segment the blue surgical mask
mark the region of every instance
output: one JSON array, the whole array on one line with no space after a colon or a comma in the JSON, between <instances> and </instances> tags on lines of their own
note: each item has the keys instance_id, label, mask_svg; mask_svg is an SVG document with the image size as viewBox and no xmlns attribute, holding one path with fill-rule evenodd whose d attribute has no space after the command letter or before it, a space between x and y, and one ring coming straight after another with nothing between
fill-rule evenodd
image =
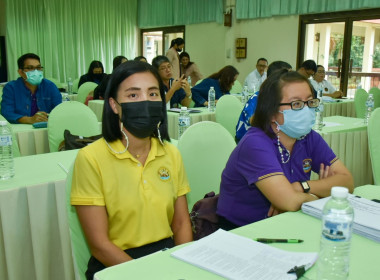
<instances>
[{"instance_id":1,"label":"blue surgical mask","mask_svg":"<svg viewBox=\"0 0 380 280\"><path fill-rule=\"evenodd\" d=\"M279 125L276 121L276 123L281 131L290 137L297 139L299 139L303 136L307 135L311 130L315 123L315 109L306 106L302 109L297 111L289 109L289 110L280 111L278 112L283 113L284 117L284 125Z\"/></svg>"},{"instance_id":2,"label":"blue surgical mask","mask_svg":"<svg viewBox=\"0 0 380 280\"><path fill-rule=\"evenodd\" d=\"M43 77L43 72L39 70L36 69L36 70L25 72L25 73L27 77L26 81L32 85L38 86L42 81Z\"/></svg>"}]
</instances>

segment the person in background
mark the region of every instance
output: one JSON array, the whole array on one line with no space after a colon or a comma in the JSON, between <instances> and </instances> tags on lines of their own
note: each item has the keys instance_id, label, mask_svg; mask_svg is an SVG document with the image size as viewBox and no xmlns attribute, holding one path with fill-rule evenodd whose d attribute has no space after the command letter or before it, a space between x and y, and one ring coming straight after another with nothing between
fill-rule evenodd
<instances>
[{"instance_id":1,"label":"person in background","mask_svg":"<svg viewBox=\"0 0 380 280\"><path fill-rule=\"evenodd\" d=\"M103 137L79 151L74 166L71 195L71 204L75 206L82 228L92 255L88 263L86 274L87 279L92 279L95 273L107 267L129 261L161 250L192 241L192 231L189 216L186 195L190 190L180 153L176 147L168 142L167 119L164 88L157 72L150 64L137 61L129 61L116 68L111 77L105 96L102 130Z\"/></svg>"},{"instance_id":2,"label":"person in background","mask_svg":"<svg viewBox=\"0 0 380 280\"><path fill-rule=\"evenodd\" d=\"M235 139L238 144L240 140L246 133L251 126L251 119L256 109L259 92L258 90L257 92L252 95L247 101L240 115L238 122L236 126L236 132ZM269 77L272 73L276 71L276 70L285 69L291 70L292 68L290 64L286 62L282 61L275 61L270 64L267 71L267 76Z\"/></svg>"},{"instance_id":3,"label":"person in background","mask_svg":"<svg viewBox=\"0 0 380 280\"><path fill-rule=\"evenodd\" d=\"M6 84L3 90L1 105L1 113L8 122L13 123L17 123L32 124L38 122L46 122L48 119L48 115L56 106L62 102L62 96L55 84L48 80L43 78L43 68L41 65L39 56L32 53L28 53L21 56L17 61L19 78Z\"/></svg>"},{"instance_id":4,"label":"person in background","mask_svg":"<svg viewBox=\"0 0 380 280\"><path fill-rule=\"evenodd\" d=\"M136 61L141 61L147 63L147 59L143 56L138 56L133 59Z\"/></svg>"},{"instance_id":5,"label":"person in background","mask_svg":"<svg viewBox=\"0 0 380 280\"><path fill-rule=\"evenodd\" d=\"M167 106L171 108L179 108L182 106L189 107L191 100L192 96L190 86L184 76L183 74L181 78L173 79L172 72L172 66L166 56L156 56L152 61L152 66L157 69L160 76L163 82L164 89Z\"/></svg>"},{"instance_id":6,"label":"person in background","mask_svg":"<svg viewBox=\"0 0 380 280\"><path fill-rule=\"evenodd\" d=\"M172 66L172 78L177 79L181 77L180 69L180 65L178 52L182 52L183 48L184 48L185 42L182 38L176 38L171 41L171 44L169 49L166 54L166 56L169 60Z\"/></svg>"},{"instance_id":7,"label":"person in background","mask_svg":"<svg viewBox=\"0 0 380 280\"><path fill-rule=\"evenodd\" d=\"M215 97L216 101L225 94L230 94L229 90L230 91L239 74L236 68L230 65L223 68L216 73L214 73L192 88L193 101L195 102L195 107L208 107L208 94L210 87L214 87L215 93Z\"/></svg>"},{"instance_id":8,"label":"person in background","mask_svg":"<svg viewBox=\"0 0 380 280\"><path fill-rule=\"evenodd\" d=\"M308 79L313 76L316 72L317 70L317 66L314 60L307 60L302 63L300 68L296 71ZM313 89L313 95L316 99L317 97L317 91Z\"/></svg>"},{"instance_id":9,"label":"person in background","mask_svg":"<svg viewBox=\"0 0 380 280\"><path fill-rule=\"evenodd\" d=\"M83 83L88 82L93 82L99 85L100 84L102 80L106 75L104 72L104 68L102 63L99 61L93 60L95 61L92 61L89 67L87 74L85 74L81 76L78 84L78 89Z\"/></svg>"},{"instance_id":10,"label":"person in background","mask_svg":"<svg viewBox=\"0 0 380 280\"><path fill-rule=\"evenodd\" d=\"M325 70L324 66L320 65L317 65L317 70L314 75L312 79L310 81L314 89L314 90L318 91L321 90L324 96L328 96L334 98L340 98L344 95L341 91L337 91L335 87L328 81L325 78Z\"/></svg>"},{"instance_id":11,"label":"person in background","mask_svg":"<svg viewBox=\"0 0 380 280\"><path fill-rule=\"evenodd\" d=\"M196 82L199 80L203 79L203 77L199 70L198 66L194 63L195 62L190 61L190 57L188 53L186 52L182 52L179 57L180 57L181 69L181 73L184 74L186 79L190 76L191 80L191 86L195 86Z\"/></svg>"},{"instance_id":12,"label":"person in background","mask_svg":"<svg viewBox=\"0 0 380 280\"><path fill-rule=\"evenodd\" d=\"M263 58L259 58L256 65L256 69L247 76L244 83L244 86L247 86L249 92L254 92L259 91L261 85L265 80L267 78L267 74L266 70L268 66L268 62L267 59Z\"/></svg>"},{"instance_id":13,"label":"person in background","mask_svg":"<svg viewBox=\"0 0 380 280\"><path fill-rule=\"evenodd\" d=\"M93 94L93 99L104 99L104 94L106 90L107 86L111 76L111 74L109 75L106 74L103 79L101 83L94 89ZM116 56L113 60L113 70L121 64L128 61L128 59L124 56Z\"/></svg>"},{"instance_id":14,"label":"person in background","mask_svg":"<svg viewBox=\"0 0 380 280\"><path fill-rule=\"evenodd\" d=\"M231 154L222 175L217 213L220 217L220 226L225 229L230 229L249 224L285 211L295 211L300 210L302 203L330 195L331 187L336 186L345 186L351 193L354 188L352 175L319 134L311 129L315 121L315 110L319 105L319 99L313 98L313 90L308 79L297 72L290 72L284 69L274 72L261 86L255 115L252 122L252 126ZM319 178L315 180L310 179L311 171L319 173Z\"/></svg>"}]
</instances>

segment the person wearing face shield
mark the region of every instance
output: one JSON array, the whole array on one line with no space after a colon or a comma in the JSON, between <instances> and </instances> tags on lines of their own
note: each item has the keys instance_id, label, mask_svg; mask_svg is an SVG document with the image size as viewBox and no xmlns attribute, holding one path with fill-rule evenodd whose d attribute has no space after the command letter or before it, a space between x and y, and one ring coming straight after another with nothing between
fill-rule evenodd
<instances>
[{"instance_id":1,"label":"person wearing face shield","mask_svg":"<svg viewBox=\"0 0 380 280\"><path fill-rule=\"evenodd\" d=\"M104 69L103 64L99 61L93 60L90 65L87 73L81 76L78 85L78 89L83 83L88 82L93 82L99 85L102 81L107 75L108 74L104 73Z\"/></svg>"},{"instance_id":2,"label":"person wearing face shield","mask_svg":"<svg viewBox=\"0 0 380 280\"><path fill-rule=\"evenodd\" d=\"M315 110L319 104L319 99L313 98L313 90L307 78L296 72L289 72L286 68L272 73L261 86L256 110L248 130L230 156L222 175L217 213L220 217L220 226L225 229L231 229L258 221L285 211L296 211L300 210L302 203L330 195L331 187L336 186L345 186L351 193L354 187L352 175L319 134L312 130L315 120ZM319 178L315 180L310 180L311 171L319 174Z\"/></svg>"},{"instance_id":3,"label":"person wearing face shield","mask_svg":"<svg viewBox=\"0 0 380 280\"><path fill-rule=\"evenodd\" d=\"M169 142L165 96L163 85L157 70L149 64L138 61L129 61L120 65L113 71L105 95L102 129L103 138L80 150L75 162L72 181L71 202L75 207L92 255L89 261L86 275L87 279L93 279L93 274L107 267L132 260L166 248L192 241L192 233L186 197L190 189L181 156L177 148Z\"/></svg>"},{"instance_id":4,"label":"person wearing face shield","mask_svg":"<svg viewBox=\"0 0 380 280\"><path fill-rule=\"evenodd\" d=\"M32 124L38 122L46 122L48 119L48 115L54 107L62 102L62 96L58 89L54 83L44 78L43 72L43 68L41 65L39 56L32 53L28 53L21 56L18 60L18 72L20 76L17 80L12 81L6 84L3 90L1 105L1 114L9 123L17 123Z\"/></svg>"},{"instance_id":5,"label":"person wearing face shield","mask_svg":"<svg viewBox=\"0 0 380 280\"><path fill-rule=\"evenodd\" d=\"M165 56L169 59L169 61L172 66L172 78L177 79L179 79L183 73L180 73L180 68L179 53L183 51L185 44L185 42L183 38L176 38L171 41L171 43L170 47Z\"/></svg>"}]
</instances>

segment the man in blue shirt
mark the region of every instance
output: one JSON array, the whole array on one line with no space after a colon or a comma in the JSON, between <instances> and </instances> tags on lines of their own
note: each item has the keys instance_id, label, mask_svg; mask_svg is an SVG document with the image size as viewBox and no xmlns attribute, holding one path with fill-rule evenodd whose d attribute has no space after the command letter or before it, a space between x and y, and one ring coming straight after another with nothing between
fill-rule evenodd
<instances>
[{"instance_id":1,"label":"man in blue shirt","mask_svg":"<svg viewBox=\"0 0 380 280\"><path fill-rule=\"evenodd\" d=\"M48 120L48 115L52 110L53 108L62 102L62 97L58 89L53 82L50 81L43 78L43 68L41 65L39 56L33 53L29 53L21 56L18 60L18 72L20 76L18 79L7 83L3 90L1 105L1 114L11 123L17 123L32 124L38 122L43 122Z\"/></svg>"}]
</instances>

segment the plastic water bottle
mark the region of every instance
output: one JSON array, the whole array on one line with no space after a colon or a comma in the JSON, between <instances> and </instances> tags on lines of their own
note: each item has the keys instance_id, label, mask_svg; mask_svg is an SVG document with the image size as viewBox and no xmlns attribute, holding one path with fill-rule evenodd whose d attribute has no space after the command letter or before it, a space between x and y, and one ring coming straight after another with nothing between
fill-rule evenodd
<instances>
[{"instance_id":1,"label":"plastic water bottle","mask_svg":"<svg viewBox=\"0 0 380 280\"><path fill-rule=\"evenodd\" d=\"M190 89L192 86L192 81L191 76L188 76L187 79L188 85L189 83Z\"/></svg>"},{"instance_id":2,"label":"plastic water bottle","mask_svg":"<svg viewBox=\"0 0 380 280\"><path fill-rule=\"evenodd\" d=\"M317 279L322 280L342 280L348 279L349 267L350 244L351 240L353 222L354 214L353 209L347 199L348 195L348 189L343 187L333 187L331 191L331 198L328 200L323 209L322 224L322 233L321 237L319 258L317 263L318 275Z\"/></svg>"},{"instance_id":3,"label":"plastic water bottle","mask_svg":"<svg viewBox=\"0 0 380 280\"><path fill-rule=\"evenodd\" d=\"M181 110L179 115L178 128L178 138L179 140L185 131L190 125L190 118L189 113L187 109L187 107L181 107Z\"/></svg>"},{"instance_id":4,"label":"plastic water bottle","mask_svg":"<svg viewBox=\"0 0 380 280\"><path fill-rule=\"evenodd\" d=\"M248 86L244 86L242 93L241 100L241 101L244 106L247 101L249 96L248 90Z\"/></svg>"},{"instance_id":5,"label":"plastic water bottle","mask_svg":"<svg viewBox=\"0 0 380 280\"><path fill-rule=\"evenodd\" d=\"M320 101L318 108L316 108L316 116L315 127L314 125L315 130L321 131L324 125L323 122L323 115L324 107L323 98L323 94L322 90L318 90L317 94Z\"/></svg>"},{"instance_id":6,"label":"plastic water bottle","mask_svg":"<svg viewBox=\"0 0 380 280\"><path fill-rule=\"evenodd\" d=\"M72 94L73 92L73 82L71 78L72 77L69 77L67 83L67 90L68 94Z\"/></svg>"},{"instance_id":7,"label":"plastic water bottle","mask_svg":"<svg viewBox=\"0 0 380 280\"><path fill-rule=\"evenodd\" d=\"M63 92L62 95L62 102L70 101L69 94L67 92Z\"/></svg>"},{"instance_id":8,"label":"plastic water bottle","mask_svg":"<svg viewBox=\"0 0 380 280\"><path fill-rule=\"evenodd\" d=\"M15 173L14 166L13 154L12 141L12 133L10 127L8 127L7 122L8 121L0 121L0 178L1 180L5 180L13 177Z\"/></svg>"},{"instance_id":9,"label":"plastic water bottle","mask_svg":"<svg viewBox=\"0 0 380 280\"><path fill-rule=\"evenodd\" d=\"M213 112L215 112L215 92L214 87L210 87L210 89L208 93L208 111Z\"/></svg>"},{"instance_id":10,"label":"plastic water bottle","mask_svg":"<svg viewBox=\"0 0 380 280\"><path fill-rule=\"evenodd\" d=\"M364 123L367 124L368 124L371 114L374 108L374 99L373 94L370 93L368 96L366 103L366 113L364 119Z\"/></svg>"}]
</instances>

